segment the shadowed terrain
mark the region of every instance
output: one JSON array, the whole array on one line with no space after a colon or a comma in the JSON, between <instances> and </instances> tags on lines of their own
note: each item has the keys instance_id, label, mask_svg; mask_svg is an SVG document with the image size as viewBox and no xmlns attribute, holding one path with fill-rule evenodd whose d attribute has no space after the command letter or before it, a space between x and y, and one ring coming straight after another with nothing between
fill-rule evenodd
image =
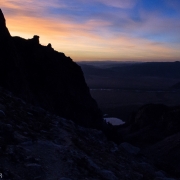
<instances>
[{"instance_id":1,"label":"shadowed terrain","mask_svg":"<svg viewBox=\"0 0 180 180\"><path fill-rule=\"evenodd\" d=\"M47 179L56 180L56 179L63 180L101 180L99 179L108 180L135 180L139 179L142 180L147 179L151 180L161 178L167 178L169 175L157 168L146 158L141 153L141 149L128 143L122 143L118 145L112 142L108 141L102 132L94 129L90 129L79 126L72 121L63 118L49 112L39 107L30 104L15 96L10 92L0 88L0 171L3 175L3 179L14 180L26 179L27 180L43 180Z\"/></svg>"}]
</instances>

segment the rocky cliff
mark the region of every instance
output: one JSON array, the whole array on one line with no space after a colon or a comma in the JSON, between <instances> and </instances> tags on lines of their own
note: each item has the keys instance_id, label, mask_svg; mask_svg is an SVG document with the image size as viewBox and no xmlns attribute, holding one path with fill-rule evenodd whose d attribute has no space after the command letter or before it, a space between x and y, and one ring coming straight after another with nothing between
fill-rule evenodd
<instances>
[{"instance_id":1,"label":"rocky cliff","mask_svg":"<svg viewBox=\"0 0 180 180\"><path fill-rule=\"evenodd\" d=\"M6 27L5 19L1 10L0 11L0 82L0 86L4 87L12 91L16 95L31 103L42 107L65 118L71 119L83 126L96 128L100 128L102 124L102 118L101 113L95 101L91 96L88 88L84 79L83 73L80 67L70 58L65 56L63 53L55 51L51 46L51 44L44 46L39 43L39 36L35 35L32 39L24 39L20 37L12 37Z\"/></svg>"}]
</instances>

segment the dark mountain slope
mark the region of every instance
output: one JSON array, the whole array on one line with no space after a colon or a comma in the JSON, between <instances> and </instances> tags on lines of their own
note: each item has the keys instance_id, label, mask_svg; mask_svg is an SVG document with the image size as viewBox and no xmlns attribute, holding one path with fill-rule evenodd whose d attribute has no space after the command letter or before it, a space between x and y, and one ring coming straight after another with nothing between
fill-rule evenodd
<instances>
[{"instance_id":1,"label":"dark mountain slope","mask_svg":"<svg viewBox=\"0 0 180 180\"><path fill-rule=\"evenodd\" d=\"M84 180L152 180L167 179L167 176L165 172L161 172L149 163L147 159L143 157L139 154L140 149L127 143L124 143L119 146L113 143L108 141L102 132L94 129L90 129L79 126L70 120L67 120L56 115L50 113L39 107L33 106L27 103L19 98L15 97L12 93L0 88L0 173L2 173L2 179L9 180Z\"/></svg>"},{"instance_id":2,"label":"dark mountain slope","mask_svg":"<svg viewBox=\"0 0 180 180\"><path fill-rule=\"evenodd\" d=\"M73 62L71 58L67 57L62 53L55 51L50 44L47 46L43 46L39 44L39 37L35 36L31 39L26 40L19 37L11 37L9 32L5 25L5 18L0 10L0 81L0 85L10 90L18 96L31 103L42 107L54 113L73 120L78 123L85 126L99 128L102 122L101 113L95 101L91 96L88 88L85 82L82 70L77 64Z\"/></svg>"}]
</instances>

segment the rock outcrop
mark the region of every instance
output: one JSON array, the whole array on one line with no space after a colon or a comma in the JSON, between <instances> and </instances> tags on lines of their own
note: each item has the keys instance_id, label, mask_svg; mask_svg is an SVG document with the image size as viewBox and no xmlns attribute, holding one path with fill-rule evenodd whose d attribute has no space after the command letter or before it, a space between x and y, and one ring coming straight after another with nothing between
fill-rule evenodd
<instances>
[{"instance_id":1,"label":"rock outcrop","mask_svg":"<svg viewBox=\"0 0 180 180\"><path fill-rule=\"evenodd\" d=\"M7 28L6 27L6 21L2 12L0 8L0 40L2 40L7 38L11 35L10 34Z\"/></svg>"},{"instance_id":2,"label":"rock outcrop","mask_svg":"<svg viewBox=\"0 0 180 180\"><path fill-rule=\"evenodd\" d=\"M5 19L1 10L0 11L0 86L1 86L10 90L16 95L33 104L43 107L43 108L66 118L71 119L81 125L94 128L101 128L103 121L100 111L95 101L91 96L88 88L84 79L83 73L81 69L71 58L67 57L62 53L55 51L50 44L48 46L44 46L39 43L39 36L35 35L32 39L27 40L19 37L12 37L6 27Z\"/></svg>"}]
</instances>

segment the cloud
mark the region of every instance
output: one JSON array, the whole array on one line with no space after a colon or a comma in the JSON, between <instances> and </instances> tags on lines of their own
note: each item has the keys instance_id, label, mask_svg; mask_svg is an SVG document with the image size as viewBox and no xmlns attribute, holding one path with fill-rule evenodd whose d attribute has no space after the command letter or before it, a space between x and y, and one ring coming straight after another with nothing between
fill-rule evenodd
<instances>
[{"instance_id":1,"label":"cloud","mask_svg":"<svg viewBox=\"0 0 180 180\"><path fill-rule=\"evenodd\" d=\"M7 25L12 35L21 36L25 38L32 38L34 34L40 35L40 43L46 45L50 42L54 48L59 51L64 52L67 56L71 56L75 60L99 60L153 60L171 60L180 58L180 42L179 44L180 37L179 33L180 29L180 24L177 20L178 18L163 16L158 10L156 11L150 12L140 8L135 8L137 0L118 1L116 0L109 1L105 0L93 0L90 2L83 0L71 0L73 1L55 0L50 1L42 0L29 0L25 1L19 0L2 0L4 1L1 6L7 20Z\"/></svg>"},{"instance_id":2,"label":"cloud","mask_svg":"<svg viewBox=\"0 0 180 180\"><path fill-rule=\"evenodd\" d=\"M114 7L126 9L133 8L137 1L135 0L109 0L111 1L107 0L97 0L95 1L100 2L109 6L113 6Z\"/></svg>"},{"instance_id":3,"label":"cloud","mask_svg":"<svg viewBox=\"0 0 180 180\"><path fill-rule=\"evenodd\" d=\"M64 8L67 6L63 3L59 3L58 0L47 1L39 0L38 1L34 0L25 0L27 1L19 0L2 0L5 1L1 4L1 8L5 11L10 15L20 15L34 17L32 16L38 17L42 17L48 15L46 14L49 8Z\"/></svg>"},{"instance_id":4,"label":"cloud","mask_svg":"<svg viewBox=\"0 0 180 180\"><path fill-rule=\"evenodd\" d=\"M119 8L126 9L133 8L134 6L137 2L137 0L92 0L89 2L88 2L85 0L79 0L80 2L92 4L93 3L99 3L103 4L107 6Z\"/></svg>"},{"instance_id":5,"label":"cloud","mask_svg":"<svg viewBox=\"0 0 180 180\"><path fill-rule=\"evenodd\" d=\"M179 11L180 7L180 1L178 0L165 0L166 6L178 11Z\"/></svg>"},{"instance_id":6,"label":"cloud","mask_svg":"<svg viewBox=\"0 0 180 180\"><path fill-rule=\"evenodd\" d=\"M159 60L165 60L178 59L180 56L179 47L173 48L161 43L155 43L152 41L146 40L142 38L136 38L123 33L118 36L104 36L103 32L98 34L93 32L97 25L102 27L107 25L106 22L94 21L90 21L83 24L70 23L61 20L61 22L51 21L36 19L30 19L23 17L24 24L17 24L23 21L19 22L15 20L8 20L8 24L11 24L9 28L13 35L18 35L23 36L27 38L31 38L35 33L40 35L40 43L46 45L50 42L55 49L61 52L65 52L66 56L71 56L75 60L86 60L84 59L93 60L93 59L98 60L150 60L154 59ZM26 32L26 34L22 33Z\"/></svg>"}]
</instances>

